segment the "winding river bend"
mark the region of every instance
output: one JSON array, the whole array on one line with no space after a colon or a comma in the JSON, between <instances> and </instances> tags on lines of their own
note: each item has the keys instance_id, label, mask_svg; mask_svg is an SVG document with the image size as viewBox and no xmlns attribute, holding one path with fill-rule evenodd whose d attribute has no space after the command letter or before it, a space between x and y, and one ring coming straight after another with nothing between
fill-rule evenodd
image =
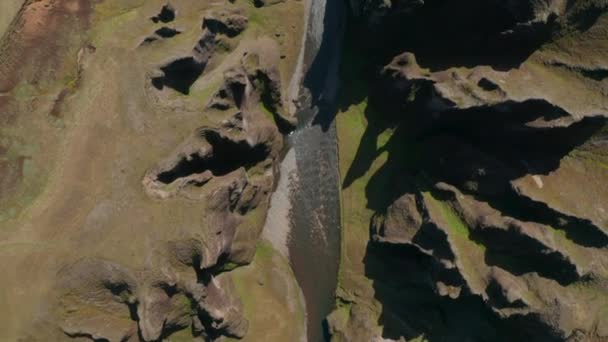
<instances>
[{"instance_id":1,"label":"winding river bend","mask_svg":"<svg viewBox=\"0 0 608 342\"><path fill-rule=\"evenodd\" d=\"M304 293L307 310L307 330L309 342L325 341L323 321L333 308L340 255L340 183L335 123L333 119L337 110L334 105L337 85L340 48L346 10L345 1L335 0L310 0L308 23L303 59L303 66L305 73L300 94L303 100L298 115L301 126L289 137L288 142L295 152L296 166L296 179L292 185L290 218L292 227L288 246L290 258L295 275Z\"/></svg>"}]
</instances>

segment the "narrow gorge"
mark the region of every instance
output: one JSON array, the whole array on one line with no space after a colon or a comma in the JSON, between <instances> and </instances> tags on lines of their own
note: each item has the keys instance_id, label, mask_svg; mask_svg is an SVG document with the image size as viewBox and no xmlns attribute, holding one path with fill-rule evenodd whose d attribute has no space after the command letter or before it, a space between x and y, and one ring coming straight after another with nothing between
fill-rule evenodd
<instances>
[{"instance_id":1,"label":"narrow gorge","mask_svg":"<svg viewBox=\"0 0 608 342\"><path fill-rule=\"evenodd\" d=\"M608 1L597 0L4 0L0 6L0 210L0 341L273 341L285 342L529 341L608 342Z\"/></svg>"}]
</instances>

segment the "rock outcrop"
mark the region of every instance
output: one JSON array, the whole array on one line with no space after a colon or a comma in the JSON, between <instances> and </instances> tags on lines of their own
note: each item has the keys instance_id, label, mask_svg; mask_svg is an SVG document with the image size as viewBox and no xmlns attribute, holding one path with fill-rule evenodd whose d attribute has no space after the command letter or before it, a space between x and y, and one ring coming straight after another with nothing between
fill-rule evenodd
<instances>
[{"instance_id":1,"label":"rock outcrop","mask_svg":"<svg viewBox=\"0 0 608 342\"><path fill-rule=\"evenodd\" d=\"M281 92L281 81L278 66L280 57L279 48L275 41L267 37L263 37L253 42L244 53L238 65L224 72L224 84L213 96L208 104L209 108L224 111L235 109L250 111L261 111L266 113L276 124L281 133L288 133L295 128L297 118L290 116L284 108L284 99Z\"/></svg>"},{"instance_id":2,"label":"rock outcrop","mask_svg":"<svg viewBox=\"0 0 608 342\"><path fill-rule=\"evenodd\" d=\"M193 49L191 55L174 59L159 68L152 77L151 82L154 87L161 90L166 86L186 95L189 94L190 88L194 83L203 73L208 64L214 55L218 46L230 47L230 40L238 35L247 28L248 22L247 17L243 15L241 10L235 9L227 10L211 11L205 15L202 21L202 35L195 47ZM143 43L149 43L156 40L164 33L172 32L173 36L178 33L173 31L169 31L161 29L156 31L154 35L145 39Z\"/></svg>"}]
</instances>

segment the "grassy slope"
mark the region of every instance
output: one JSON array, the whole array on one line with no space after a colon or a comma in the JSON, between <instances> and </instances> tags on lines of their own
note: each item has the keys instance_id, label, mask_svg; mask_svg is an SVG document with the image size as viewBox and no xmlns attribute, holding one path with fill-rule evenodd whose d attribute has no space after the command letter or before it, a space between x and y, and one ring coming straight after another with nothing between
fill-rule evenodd
<instances>
[{"instance_id":1,"label":"grassy slope","mask_svg":"<svg viewBox=\"0 0 608 342\"><path fill-rule=\"evenodd\" d=\"M342 208L342 255L340 265L339 281L337 293L339 298L349 300L356 296L359 304L361 299L370 310L369 315L380 315L378 305L373 298L373 285L371 280L365 277L365 268L364 259L369 238L369 223L374 212L367 208L367 201L365 189L371 177L387 161L386 151L377 157L370 168L364 175L342 190L341 204ZM351 106L346 110L337 115L337 127L339 150L340 173L343 180L354 161L367 124L364 114L367 102L365 101ZM341 320L346 320L348 312L346 307L339 303ZM386 142L386 135L378 143Z\"/></svg>"},{"instance_id":2,"label":"grassy slope","mask_svg":"<svg viewBox=\"0 0 608 342\"><path fill-rule=\"evenodd\" d=\"M287 261L265 241L260 241L258 245L254 262L250 265L238 268L231 272L237 292L242 300L246 316L250 324L248 333L242 341L301 341L305 339L305 328L306 324L304 306L298 285Z\"/></svg>"},{"instance_id":3,"label":"grassy slope","mask_svg":"<svg viewBox=\"0 0 608 342\"><path fill-rule=\"evenodd\" d=\"M415 170L424 147L407 138L407 128L401 129L390 124L383 116L368 105L367 95L369 91L367 82L360 78L361 72L364 68L361 56L347 49L343 55L341 101L347 103L338 114L336 120L339 151L340 173L343 183L341 202L342 208L342 253L337 294L337 310L332 314L336 327L356 332L362 318L367 323L377 324L382 311L382 304L375 297L375 283L366 274L366 267L382 267L382 260L376 260L376 256L369 254L368 246L370 221L378 208L389 204L393 189L404 175L402 168ZM437 207L438 213L449 227L452 238L466 250L471 247L475 249L475 256L482 252L469 237L469 230L449 206L433 198L429 192L424 194ZM461 262L470 263L468 252ZM371 334L381 335L381 326ZM424 334L413 339L416 341L425 339ZM401 125L406 126L416 122L406 122Z\"/></svg>"},{"instance_id":4,"label":"grassy slope","mask_svg":"<svg viewBox=\"0 0 608 342\"><path fill-rule=\"evenodd\" d=\"M4 35L5 31L24 2L24 0L2 0L0 3L0 37Z\"/></svg>"}]
</instances>

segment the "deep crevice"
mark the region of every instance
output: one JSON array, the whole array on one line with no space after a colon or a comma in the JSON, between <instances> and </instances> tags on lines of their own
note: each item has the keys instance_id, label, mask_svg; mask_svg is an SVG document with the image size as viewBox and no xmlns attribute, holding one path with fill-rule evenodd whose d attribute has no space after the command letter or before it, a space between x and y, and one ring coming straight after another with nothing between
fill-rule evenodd
<instances>
[{"instance_id":1,"label":"deep crevice","mask_svg":"<svg viewBox=\"0 0 608 342\"><path fill-rule=\"evenodd\" d=\"M608 246L608 234L603 231L588 220L564 214L553 209L544 203L535 201L524 196L519 195L514 191L510 191L502 197L490 199L488 204L505 215L524 221L531 221L546 225L564 231L568 239L584 247L597 248L602 248Z\"/></svg>"},{"instance_id":2,"label":"deep crevice","mask_svg":"<svg viewBox=\"0 0 608 342\"><path fill-rule=\"evenodd\" d=\"M608 77L608 70L604 68L599 67L593 68L586 68L574 65L570 65L565 63L559 62L554 62L550 64L550 65L567 69L581 74L585 77L597 81L601 81Z\"/></svg>"},{"instance_id":3,"label":"deep crevice","mask_svg":"<svg viewBox=\"0 0 608 342\"><path fill-rule=\"evenodd\" d=\"M279 113L279 109L281 106L280 93L280 89L276 89L277 85L273 81L266 73L258 72L256 78L261 87L260 92L260 100L263 106L272 113L273 118L279 132L284 135L291 133L295 128L294 124L282 117Z\"/></svg>"},{"instance_id":4,"label":"deep crevice","mask_svg":"<svg viewBox=\"0 0 608 342\"><path fill-rule=\"evenodd\" d=\"M109 342L111 341L105 338L94 338L92 334L88 333L72 333L64 332L65 335L71 338L84 338L89 339L94 342Z\"/></svg>"},{"instance_id":5,"label":"deep crevice","mask_svg":"<svg viewBox=\"0 0 608 342\"><path fill-rule=\"evenodd\" d=\"M165 86L175 90L185 95L188 95L192 86L204 71L206 64L198 62L194 57L184 57L176 60L162 67L163 76L156 77L152 78L152 85L159 90L162 90Z\"/></svg>"},{"instance_id":6,"label":"deep crevice","mask_svg":"<svg viewBox=\"0 0 608 342\"><path fill-rule=\"evenodd\" d=\"M482 231L473 230L470 235L472 240L482 244L487 247L485 255L485 263L490 266L497 266L515 275L520 276L529 273L536 272L541 276L546 278L555 280L563 286L566 286L582 278L577 271L577 267L572 263L562 254L556 251L550 251L538 241L526 236L517 236L510 232L504 231L497 229L486 229Z\"/></svg>"},{"instance_id":7,"label":"deep crevice","mask_svg":"<svg viewBox=\"0 0 608 342\"><path fill-rule=\"evenodd\" d=\"M162 28L156 30L155 33L157 35L163 38L170 38L182 33L178 30L173 28L167 27L160 27Z\"/></svg>"},{"instance_id":8,"label":"deep crevice","mask_svg":"<svg viewBox=\"0 0 608 342\"><path fill-rule=\"evenodd\" d=\"M118 296L119 296L125 292L130 293L128 294L132 293L132 292L129 285L125 282L118 282L104 281L103 286L110 291L113 295Z\"/></svg>"},{"instance_id":9,"label":"deep crevice","mask_svg":"<svg viewBox=\"0 0 608 342\"><path fill-rule=\"evenodd\" d=\"M500 70L507 70L517 67L524 61L543 43L549 39L558 24L552 19L546 23L538 21L525 25L517 25L530 19L530 14L525 10L508 11L500 2L480 0L457 1L427 0L421 7L412 11L389 11L380 24L372 27L375 40L367 44L376 51L374 58L384 65L394 56L405 51L413 52L418 58L420 65L433 71L445 70L451 67L472 67L482 65L488 65ZM360 25L363 30L370 31L369 25Z\"/></svg>"},{"instance_id":10,"label":"deep crevice","mask_svg":"<svg viewBox=\"0 0 608 342\"><path fill-rule=\"evenodd\" d=\"M223 136L215 131L206 131L202 133L204 138L210 143L212 150L210 154L206 156L201 156L195 153L186 158L182 159L171 169L157 175L157 179L162 183L169 184L178 179L209 170L216 176L223 176L236 170L242 167L248 169L265 160L269 154L268 148L264 145L251 146L245 141L235 141Z\"/></svg>"},{"instance_id":11,"label":"deep crevice","mask_svg":"<svg viewBox=\"0 0 608 342\"><path fill-rule=\"evenodd\" d=\"M175 20L176 15L176 11L175 10L171 5L167 4L162 7L160 13L154 17L150 18L154 23L162 22L163 23L167 23L172 21Z\"/></svg>"}]
</instances>

